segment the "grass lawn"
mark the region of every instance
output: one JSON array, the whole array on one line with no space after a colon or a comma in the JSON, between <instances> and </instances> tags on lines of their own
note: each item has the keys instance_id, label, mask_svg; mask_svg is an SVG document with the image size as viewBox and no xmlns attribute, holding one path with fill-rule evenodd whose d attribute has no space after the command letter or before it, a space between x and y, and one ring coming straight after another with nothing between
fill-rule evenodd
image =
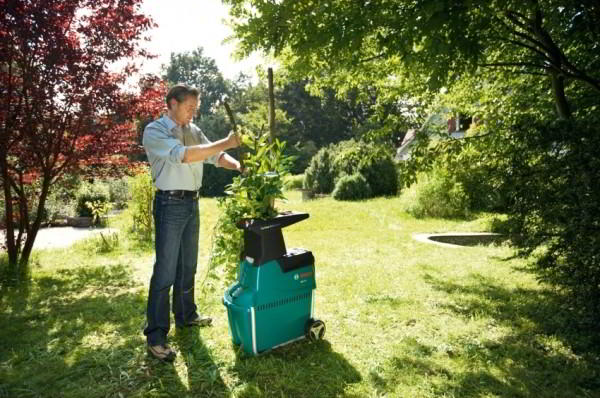
<instances>
[{"instance_id":1,"label":"grass lawn","mask_svg":"<svg viewBox=\"0 0 600 398\"><path fill-rule=\"evenodd\" d=\"M202 311L214 316L214 326L171 331L169 339L180 354L172 365L148 358L141 330L145 321L146 294L153 261L153 246L136 242L128 231L130 221L125 211L110 226L121 228L116 249L102 254L98 237L64 249L35 252L32 283L19 289L0 287L0 397L432 397L600 397L600 351L597 337L574 329L562 310L560 296L538 284L523 260L514 258L512 250L505 246L450 248L417 242L411 236L416 232L483 231L485 220L453 221L432 219L416 220L402 211L400 198L378 199L358 203L340 202L327 198L302 203L299 192L293 191L279 208L309 212L310 218L283 230L288 247L306 247L315 254L317 275L317 314L328 326L324 342L298 342L258 357L248 357L231 344L225 307L220 303L225 284L197 286L197 301ZM210 244L210 233L217 215L215 200L203 199L201 203L201 250L197 281L204 280Z\"/></svg>"}]
</instances>

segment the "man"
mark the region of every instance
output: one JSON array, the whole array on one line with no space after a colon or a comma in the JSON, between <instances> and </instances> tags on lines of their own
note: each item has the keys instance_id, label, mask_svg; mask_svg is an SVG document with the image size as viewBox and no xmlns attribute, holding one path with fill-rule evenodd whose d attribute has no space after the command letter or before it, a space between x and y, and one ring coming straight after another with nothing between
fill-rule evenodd
<instances>
[{"instance_id":1,"label":"man","mask_svg":"<svg viewBox=\"0 0 600 398\"><path fill-rule=\"evenodd\" d=\"M147 308L147 325L144 330L150 354L161 360L173 361L177 354L167 343L167 336L170 326L170 289L173 285L173 300L172 309L177 327L198 326L209 326L213 319L198 314L194 298L194 288L198 254L199 226L198 193L201 186L203 171L203 163L209 163L217 166L240 171L240 162L222 151L241 145L238 136L232 132L224 139L211 143L197 126L191 122L198 105L198 91L180 83L170 89L166 98L168 114L146 126L143 137L143 144L150 164L153 183L156 189L153 211L155 223L155 247L156 257L150 284Z\"/></svg>"}]
</instances>

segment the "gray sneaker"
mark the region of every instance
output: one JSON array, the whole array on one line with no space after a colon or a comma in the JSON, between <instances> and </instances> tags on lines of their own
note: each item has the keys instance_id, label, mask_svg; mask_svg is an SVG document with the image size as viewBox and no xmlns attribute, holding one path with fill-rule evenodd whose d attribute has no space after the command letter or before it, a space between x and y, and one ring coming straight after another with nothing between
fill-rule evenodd
<instances>
[{"instance_id":1,"label":"gray sneaker","mask_svg":"<svg viewBox=\"0 0 600 398\"><path fill-rule=\"evenodd\" d=\"M174 350L166 344L158 345L152 346L148 345L148 353L154 357L160 360L169 362L173 362L177 354L175 350Z\"/></svg>"},{"instance_id":2,"label":"gray sneaker","mask_svg":"<svg viewBox=\"0 0 600 398\"><path fill-rule=\"evenodd\" d=\"M201 326L199 327L211 326L212 322L212 318L208 316L198 315L193 319L187 322L186 322L185 326Z\"/></svg>"}]
</instances>

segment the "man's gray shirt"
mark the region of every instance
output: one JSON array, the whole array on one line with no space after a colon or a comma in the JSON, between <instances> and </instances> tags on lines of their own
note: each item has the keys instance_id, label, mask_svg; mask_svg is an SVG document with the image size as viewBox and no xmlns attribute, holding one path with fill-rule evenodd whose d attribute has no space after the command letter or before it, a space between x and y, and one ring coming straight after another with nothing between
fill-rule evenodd
<instances>
[{"instance_id":1,"label":"man's gray shirt","mask_svg":"<svg viewBox=\"0 0 600 398\"><path fill-rule=\"evenodd\" d=\"M202 183L203 169L203 163L209 163L216 166L219 158L223 152L210 157L202 162L182 163L186 146L211 143L197 126L192 123L180 128L172 119L166 115L151 123L145 128L143 136L143 143L151 168L153 184L158 190L186 190L195 191L200 189Z\"/></svg>"}]
</instances>

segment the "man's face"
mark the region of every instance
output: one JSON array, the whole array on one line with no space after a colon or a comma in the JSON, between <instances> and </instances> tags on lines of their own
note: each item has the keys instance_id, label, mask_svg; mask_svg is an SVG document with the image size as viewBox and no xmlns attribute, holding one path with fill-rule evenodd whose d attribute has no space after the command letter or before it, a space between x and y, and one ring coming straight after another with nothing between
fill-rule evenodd
<instances>
[{"instance_id":1,"label":"man's face","mask_svg":"<svg viewBox=\"0 0 600 398\"><path fill-rule=\"evenodd\" d=\"M172 100L171 105L171 111L173 118L175 122L181 125L187 125L192 119L196 113L198 105L198 100L193 96L189 96L184 99L184 101L179 104L176 100Z\"/></svg>"}]
</instances>

